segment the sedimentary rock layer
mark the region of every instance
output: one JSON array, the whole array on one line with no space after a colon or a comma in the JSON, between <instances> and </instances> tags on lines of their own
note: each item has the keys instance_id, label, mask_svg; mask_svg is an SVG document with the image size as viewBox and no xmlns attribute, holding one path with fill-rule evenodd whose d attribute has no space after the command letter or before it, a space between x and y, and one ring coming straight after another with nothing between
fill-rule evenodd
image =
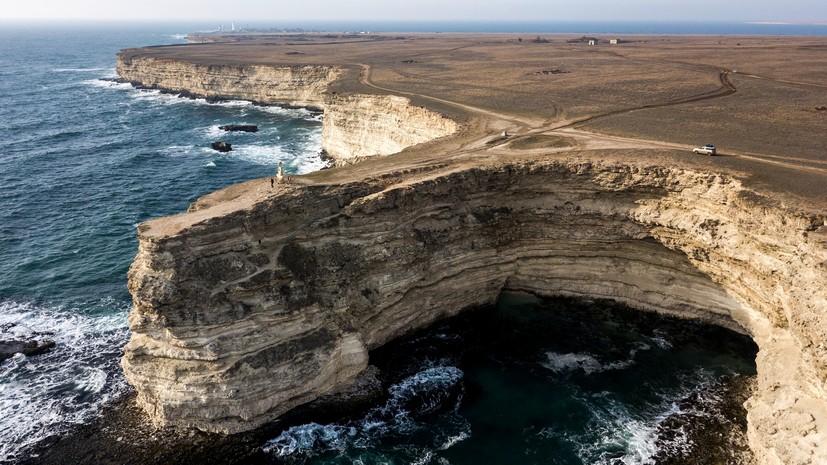
<instances>
[{"instance_id":1,"label":"sedimentary rock layer","mask_svg":"<svg viewBox=\"0 0 827 465\"><path fill-rule=\"evenodd\" d=\"M396 182L383 179L332 185L289 185L274 193L264 183L245 186L247 194L224 202L198 201L187 214L145 222L139 229L140 249L128 277L135 304L130 320L132 338L125 350L122 366L140 401L157 423L229 432L253 428L350 381L368 365L368 351L400 335L467 308L494 302L501 290L523 290L546 296L558 295L614 298L641 309L708 321L751 334L760 347L758 389L748 405L751 443L762 463L825 463L825 367L827 254L825 219L786 210L741 188L739 182L714 174L651 166L546 161L438 171L416 181Z\"/></svg>"},{"instance_id":2,"label":"sedimentary rock layer","mask_svg":"<svg viewBox=\"0 0 827 465\"><path fill-rule=\"evenodd\" d=\"M160 59L151 57L134 56L127 50L119 53L116 59L116 71L119 77L136 85L185 93L195 96L223 99L238 99L249 100L265 104L278 104L310 107L320 109L324 108L324 95L329 85L342 75L341 68L326 66L314 66L206 65L177 60Z\"/></svg>"},{"instance_id":3,"label":"sedimentary rock layer","mask_svg":"<svg viewBox=\"0 0 827 465\"><path fill-rule=\"evenodd\" d=\"M408 147L452 134L457 130L457 124L453 121L427 109L415 106L405 97L386 95L356 95L330 95L326 100L323 124L322 147L324 151L340 161L352 162L364 157L393 154L401 151Z\"/></svg>"},{"instance_id":4,"label":"sedimentary rock layer","mask_svg":"<svg viewBox=\"0 0 827 465\"><path fill-rule=\"evenodd\" d=\"M324 110L323 129L323 150L338 162L347 163L366 157L396 153L410 146L452 134L458 129L456 123L424 108L412 105L407 98L397 96L356 94L340 95L328 93L328 87L345 72L339 67L323 66L202 65L184 61L135 56L131 51L123 51L118 55L116 69L119 77L136 85L183 93L193 96L222 99L244 99L264 104L302 106Z\"/></svg>"}]
</instances>

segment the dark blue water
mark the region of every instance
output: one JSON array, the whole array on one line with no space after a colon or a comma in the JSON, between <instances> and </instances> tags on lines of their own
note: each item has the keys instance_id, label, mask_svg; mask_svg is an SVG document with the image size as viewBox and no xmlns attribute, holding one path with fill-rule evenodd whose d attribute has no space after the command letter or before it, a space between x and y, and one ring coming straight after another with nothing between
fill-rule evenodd
<instances>
[{"instance_id":1,"label":"dark blue water","mask_svg":"<svg viewBox=\"0 0 827 465\"><path fill-rule=\"evenodd\" d=\"M361 417L330 424L311 423L290 427L263 447L276 464L433 464L470 465L483 464L634 465L653 464L667 457L677 464L685 454L693 454L692 436L684 429L668 430L667 419L683 416L710 418L712 409L720 406L723 386L733 374L754 375L755 347L747 338L716 328L648 315L608 302L582 302L563 299L541 300L522 294L505 294L495 308L482 309L439 324L407 340L394 343L371 354L371 363L381 368L386 376L399 378L389 386L387 400ZM693 395L700 401L688 408L681 400Z\"/></svg>"},{"instance_id":2,"label":"dark blue water","mask_svg":"<svg viewBox=\"0 0 827 465\"><path fill-rule=\"evenodd\" d=\"M94 418L102 406L129 391L117 364L128 335L125 321L131 304L125 276L136 250L136 226L143 220L182 211L197 197L239 181L271 175L281 160L292 173L320 169L320 116L305 110L255 107L242 101L214 104L135 89L112 81L115 55L122 47L182 43L185 32L202 29L198 26L6 26L0 29L0 217L0 339L51 339L58 344L49 354L33 357L18 355L0 364L0 463L38 440ZM276 461L300 463L484 463L597 463L648 463L652 456L654 430L677 399L701 385L714 384L724 373L751 372L751 357L716 353L716 347L670 344L668 334L613 333L612 326L587 329L577 345L566 345L563 337L573 332L559 321L536 319L535 307L517 301L505 310L516 323L494 322L493 328L545 328L549 331L515 338L531 344L519 345L519 353L501 350L456 352L456 341L476 347L472 337L452 329L424 338L410 347L436 348L410 360L386 360L386 365L404 373L391 387L389 399L365 417L343 424L299 425L264 446ZM258 124L261 132L225 134L217 126L230 123ZM236 149L227 156L211 151L209 144L218 139L229 140ZM652 378L641 388L634 382Z\"/></svg>"},{"instance_id":3,"label":"dark blue water","mask_svg":"<svg viewBox=\"0 0 827 465\"><path fill-rule=\"evenodd\" d=\"M19 26L0 29L0 133L3 147L0 166L0 340L32 337L55 340L57 348L43 357L16 357L0 364L0 461L43 436L92 417L103 403L127 391L117 363L128 336L125 323L131 300L126 288L126 272L136 251L136 226L142 220L183 211L197 197L233 183L274 174L278 161L284 161L287 172L308 172L324 165L319 157L321 129L320 116L304 110L255 107L243 102L229 102L218 105L135 89L106 80L114 77L114 57L121 48L150 44L181 43L187 28L56 28ZM261 132L225 134L217 125L232 123L259 124ZM210 142L220 139L229 140L236 149L227 156L209 149Z\"/></svg>"}]
</instances>

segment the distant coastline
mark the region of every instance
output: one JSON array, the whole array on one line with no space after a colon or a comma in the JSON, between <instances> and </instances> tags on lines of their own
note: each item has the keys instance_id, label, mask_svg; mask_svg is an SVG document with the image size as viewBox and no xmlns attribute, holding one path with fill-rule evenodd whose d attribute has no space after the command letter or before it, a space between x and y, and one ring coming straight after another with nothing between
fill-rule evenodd
<instances>
[{"instance_id":1,"label":"distant coastline","mask_svg":"<svg viewBox=\"0 0 827 465\"><path fill-rule=\"evenodd\" d=\"M294 21L277 22L233 21L228 18L223 25L212 21L188 22L68 22L24 20L18 21L0 20L4 27L13 27L17 25L65 28L110 29L127 26L177 29L178 33L193 32L218 32L220 26L224 27L224 32L228 32L233 22L237 32L256 30L298 30L320 32L355 32L386 33L390 32L455 33L517 33L608 34L699 35L703 34L720 35L813 36L827 36L827 21L806 23L762 21L744 22L697 21L666 21L662 22L648 21L436 21Z\"/></svg>"}]
</instances>

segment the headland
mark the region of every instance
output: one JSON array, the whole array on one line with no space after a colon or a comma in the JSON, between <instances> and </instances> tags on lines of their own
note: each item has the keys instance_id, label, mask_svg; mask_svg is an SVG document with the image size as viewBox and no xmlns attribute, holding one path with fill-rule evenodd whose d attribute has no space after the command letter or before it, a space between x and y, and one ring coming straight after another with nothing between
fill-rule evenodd
<instances>
[{"instance_id":1,"label":"headland","mask_svg":"<svg viewBox=\"0 0 827 465\"><path fill-rule=\"evenodd\" d=\"M368 351L461 310L493 302L504 289L548 296L610 298L643 310L710 322L750 335L758 346L756 390L747 403L749 443L759 464L827 462L827 290L827 93L824 37L643 36L597 39L568 36L425 34L352 36L263 34L245 37L212 37L209 43L124 50L118 56L119 77L139 85L208 98L240 98L270 104L310 106L325 111L323 148L340 166L272 187L268 179L252 180L200 198L183 214L144 222L139 228L140 247L128 278L135 305L129 321L132 334L122 364L142 406L154 423L228 433L253 429L321 396L345 389L369 369ZM693 146L716 143L718 156L693 155Z\"/></svg>"}]
</instances>

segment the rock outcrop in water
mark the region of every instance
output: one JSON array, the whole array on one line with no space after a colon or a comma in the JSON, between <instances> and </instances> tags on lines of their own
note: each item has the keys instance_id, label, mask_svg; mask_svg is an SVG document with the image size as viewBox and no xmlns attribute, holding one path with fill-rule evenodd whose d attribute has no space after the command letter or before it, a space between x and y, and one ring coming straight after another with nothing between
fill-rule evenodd
<instances>
[{"instance_id":1,"label":"rock outcrop in water","mask_svg":"<svg viewBox=\"0 0 827 465\"><path fill-rule=\"evenodd\" d=\"M257 132L259 129L257 125L247 125L232 124L228 125L219 126L219 129L230 132L240 131L243 132Z\"/></svg>"},{"instance_id":2,"label":"rock outcrop in water","mask_svg":"<svg viewBox=\"0 0 827 465\"><path fill-rule=\"evenodd\" d=\"M366 157L396 153L410 146L452 134L459 128L455 122L425 108L414 106L407 98L398 96L357 94L341 95L328 92L328 87L345 73L341 68L329 66L302 66L288 67L245 65L206 65L133 55L126 50L118 54L116 67L119 78L142 87L157 88L190 96L214 99L244 99L264 104L301 106L324 110L323 129L323 150L340 163L347 163Z\"/></svg>"},{"instance_id":3,"label":"rock outcrop in water","mask_svg":"<svg viewBox=\"0 0 827 465\"><path fill-rule=\"evenodd\" d=\"M0 341L0 363L18 353L28 356L33 356L45 353L51 350L56 344L52 341L45 341L29 340L27 341L12 340Z\"/></svg>"},{"instance_id":4,"label":"rock outcrop in water","mask_svg":"<svg viewBox=\"0 0 827 465\"><path fill-rule=\"evenodd\" d=\"M230 143L225 141L219 141L211 143L211 148L216 151L224 153L232 151L232 147Z\"/></svg>"},{"instance_id":5,"label":"rock outcrop in water","mask_svg":"<svg viewBox=\"0 0 827 465\"><path fill-rule=\"evenodd\" d=\"M138 392L138 400L156 423L225 432L245 431L351 382L368 367L368 351L398 336L468 308L493 302L502 290L528 291L536 294L612 298L641 309L707 321L750 334L759 346L757 391L747 403L750 443L760 463L827 463L827 327L823 318L827 303L827 219L789 209L741 187L738 181L717 174L631 162L536 161L431 168L430 174L402 172L357 182L288 184L272 191L264 181L247 183L202 198L185 214L146 222L139 227L139 251L128 277L135 304L130 320L132 335L122 362L127 378ZM117 69L124 80L198 95L306 105L325 109L324 145L339 161L395 151L454 131L457 125L400 97L326 94L326 87L341 72L335 68L212 67L120 55ZM397 136L400 125L413 128L408 136Z\"/></svg>"}]
</instances>

